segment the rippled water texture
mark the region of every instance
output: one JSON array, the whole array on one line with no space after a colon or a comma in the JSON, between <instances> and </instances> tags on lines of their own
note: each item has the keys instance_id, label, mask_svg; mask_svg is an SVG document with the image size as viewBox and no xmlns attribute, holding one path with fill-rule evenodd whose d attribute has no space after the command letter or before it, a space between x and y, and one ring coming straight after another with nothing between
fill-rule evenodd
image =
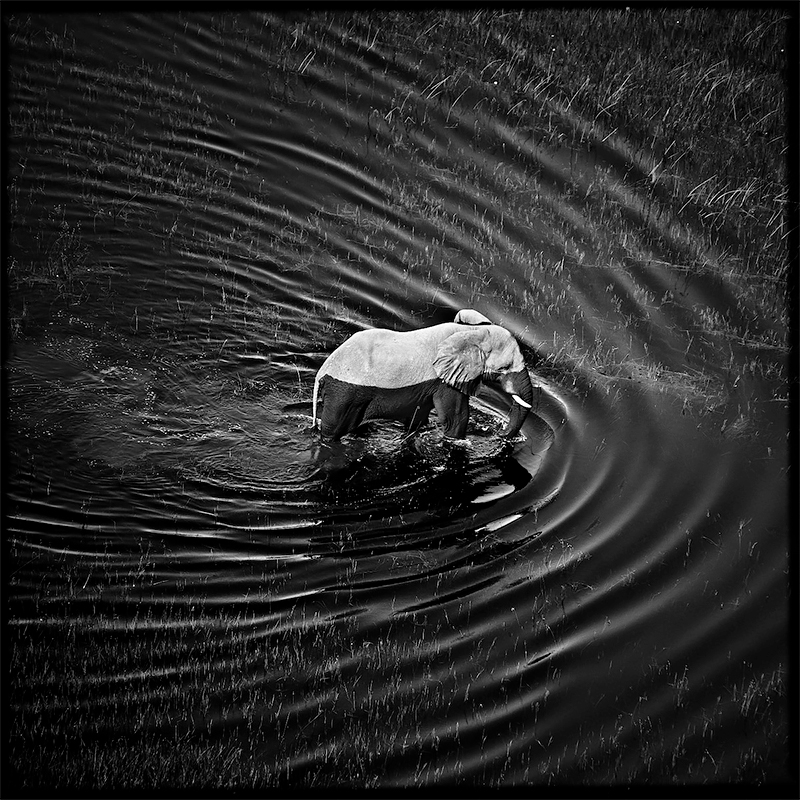
<instances>
[{"instance_id":1,"label":"rippled water texture","mask_svg":"<svg viewBox=\"0 0 800 800\"><path fill-rule=\"evenodd\" d=\"M739 268L757 246L731 228L709 238L690 155L675 164L614 124L618 84L610 85L605 115L587 119L542 76L564 42L525 40L515 22L471 11L461 51L446 35L444 18L245 14L233 16L99 14L9 18L9 271L5 511L9 755L15 780L33 786L406 786L787 780L788 502L785 320L774 275L748 279ZM534 380L534 408L517 440L504 449L498 433L509 407L504 396L487 385L474 400L467 444L448 446L434 425L410 443L395 424L375 424L331 453L311 431L311 389L318 366L351 333L371 326L407 330L447 321L461 308L476 308L515 334ZM774 14L752 19L752 43L782 27Z\"/></svg>"}]
</instances>

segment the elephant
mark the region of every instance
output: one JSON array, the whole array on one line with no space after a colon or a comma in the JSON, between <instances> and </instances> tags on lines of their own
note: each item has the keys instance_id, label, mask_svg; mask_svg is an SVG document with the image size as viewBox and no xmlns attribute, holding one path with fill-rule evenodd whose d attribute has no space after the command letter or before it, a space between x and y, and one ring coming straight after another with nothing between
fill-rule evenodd
<instances>
[{"instance_id":1,"label":"elephant","mask_svg":"<svg viewBox=\"0 0 800 800\"><path fill-rule=\"evenodd\" d=\"M385 329L367 329L355 333L328 356L316 375L313 393L313 425L323 442L332 442L353 431L363 422L375 419L400 420L410 437L427 423L430 412L435 407L446 439L465 438L469 417L469 396L476 392L482 379L496 382L513 400L507 426L501 434L508 440L518 433L532 405L532 384L519 347L510 333L473 309L462 309L453 321L407 332L397 332ZM318 405L321 401L322 409L318 416Z\"/></svg>"}]
</instances>

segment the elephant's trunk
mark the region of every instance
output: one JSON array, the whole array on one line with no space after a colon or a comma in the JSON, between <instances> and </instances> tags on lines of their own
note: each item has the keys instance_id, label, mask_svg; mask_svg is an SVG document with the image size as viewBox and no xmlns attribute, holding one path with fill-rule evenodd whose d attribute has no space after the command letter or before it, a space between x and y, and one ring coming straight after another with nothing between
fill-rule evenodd
<instances>
[{"instance_id":1,"label":"elephant's trunk","mask_svg":"<svg viewBox=\"0 0 800 800\"><path fill-rule=\"evenodd\" d=\"M509 438L514 437L519 431L527 416L533 401L533 389L527 369L523 369L519 371L507 374L501 381L501 386L512 398L512 405L507 426L502 433L504 437Z\"/></svg>"}]
</instances>

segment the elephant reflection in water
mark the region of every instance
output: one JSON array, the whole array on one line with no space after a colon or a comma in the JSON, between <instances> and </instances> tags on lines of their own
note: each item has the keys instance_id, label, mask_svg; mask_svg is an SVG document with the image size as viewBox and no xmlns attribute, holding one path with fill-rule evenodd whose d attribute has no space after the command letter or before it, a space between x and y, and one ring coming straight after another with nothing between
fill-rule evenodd
<instances>
[{"instance_id":1,"label":"elephant reflection in water","mask_svg":"<svg viewBox=\"0 0 800 800\"><path fill-rule=\"evenodd\" d=\"M503 436L509 439L518 433L531 407L532 385L518 345L510 333L475 310L465 309L458 312L454 321L408 332L374 329L357 332L336 349L324 362L315 379L313 401L313 420L323 442L336 441L365 422L375 419L400 420L411 435L426 424L431 410L436 410L446 438L464 439L469 418L469 396L477 392L481 380L494 382L512 398L512 407ZM322 407L318 416L318 402Z\"/></svg>"}]
</instances>

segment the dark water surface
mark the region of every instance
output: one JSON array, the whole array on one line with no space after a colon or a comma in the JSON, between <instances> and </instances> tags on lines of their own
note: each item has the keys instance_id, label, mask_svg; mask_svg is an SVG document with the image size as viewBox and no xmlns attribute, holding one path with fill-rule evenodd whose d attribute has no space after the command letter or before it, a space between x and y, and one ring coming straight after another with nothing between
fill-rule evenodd
<instances>
[{"instance_id":1,"label":"dark water surface","mask_svg":"<svg viewBox=\"0 0 800 800\"><path fill-rule=\"evenodd\" d=\"M454 85L426 39L391 46L371 18L90 14L9 21L11 341L7 366L5 541L12 763L23 781L52 785L407 785L743 781L772 782L787 778L787 410L779 322L741 300L726 277L727 254L712 249L674 202L646 211L650 154L611 134L602 142L576 135L586 123L563 105L523 129L498 112L491 63L482 83ZM517 336L535 382L535 408L509 453L497 437L508 407L503 395L486 387L475 401L467 446L447 448L434 426L409 445L399 427L378 424L324 461L310 426L312 378L328 353L355 330L373 326L405 330L449 320L462 307L475 307ZM760 347L709 332L701 322L735 309L759 334ZM601 180L616 197L613 220L594 213L590 185ZM601 353L625 351L627 371L603 373ZM725 363L775 364L732 377ZM540 144L545 126L563 131L561 147ZM709 270L689 275L680 265L700 260Z\"/></svg>"}]
</instances>

